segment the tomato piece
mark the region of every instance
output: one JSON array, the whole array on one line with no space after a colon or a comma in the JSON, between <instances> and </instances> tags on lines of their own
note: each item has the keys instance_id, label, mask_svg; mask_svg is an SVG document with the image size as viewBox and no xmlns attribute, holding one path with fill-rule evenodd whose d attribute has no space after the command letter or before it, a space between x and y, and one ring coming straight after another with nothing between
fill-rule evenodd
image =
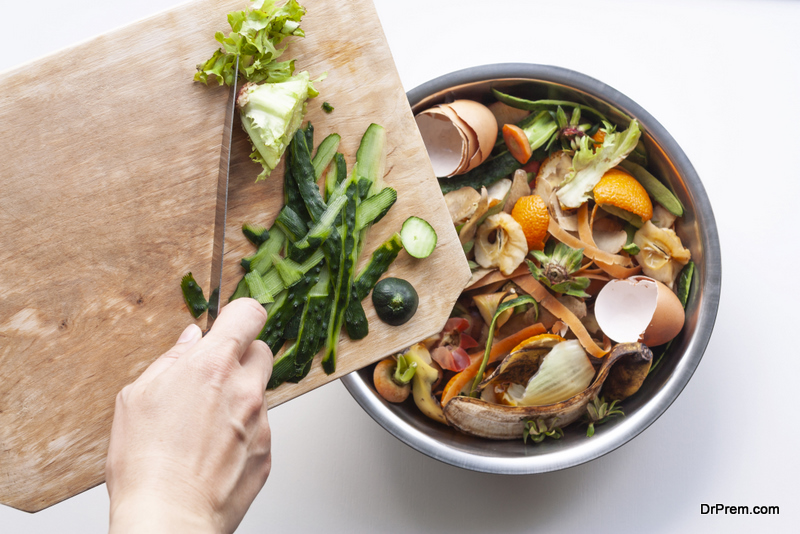
<instances>
[{"instance_id":1,"label":"tomato piece","mask_svg":"<svg viewBox=\"0 0 800 534\"><path fill-rule=\"evenodd\" d=\"M434 349L431 353L431 358L443 368L452 371L459 372L466 368L470 363L470 359L466 352L461 347L441 346Z\"/></svg>"},{"instance_id":2,"label":"tomato piece","mask_svg":"<svg viewBox=\"0 0 800 534\"><path fill-rule=\"evenodd\" d=\"M479 346L478 342L466 333L462 333L460 337L460 341L459 348L463 349L467 349L474 348Z\"/></svg>"},{"instance_id":3,"label":"tomato piece","mask_svg":"<svg viewBox=\"0 0 800 534\"><path fill-rule=\"evenodd\" d=\"M464 318L460 317L454 317L449 319L448 320L443 329L443 333L455 331L462 332L469 328L470 324L468 320Z\"/></svg>"}]
</instances>

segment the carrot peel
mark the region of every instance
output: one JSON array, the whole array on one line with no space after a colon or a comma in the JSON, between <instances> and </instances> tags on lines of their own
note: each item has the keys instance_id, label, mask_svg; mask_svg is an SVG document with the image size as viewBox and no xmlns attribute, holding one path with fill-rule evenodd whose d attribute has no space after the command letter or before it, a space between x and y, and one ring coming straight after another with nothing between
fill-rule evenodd
<instances>
[{"instance_id":1,"label":"carrot peel","mask_svg":"<svg viewBox=\"0 0 800 534\"><path fill-rule=\"evenodd\" d=\"M513 280L521 289L535 298L539 304L565 323L576 336L583 347L588 352L594 357L601 358L605 356L607 352L597 345L591 337L589 333L577 317L551 294L547 290L544 286L531 276L521 276Z\"/></svg>"},{"instance_id":2,"label":"carrot peel","mask_svg":"<svg viewBox=\"0 0 800 534\"><path fill-rule=\"evenodd\" d=\"M530 158L532 154L531 146L526 134L521 128L513 124L504 124L502 130L503 138L510 154L521 164L526 164Z\"/></svg>"}]
</instances>

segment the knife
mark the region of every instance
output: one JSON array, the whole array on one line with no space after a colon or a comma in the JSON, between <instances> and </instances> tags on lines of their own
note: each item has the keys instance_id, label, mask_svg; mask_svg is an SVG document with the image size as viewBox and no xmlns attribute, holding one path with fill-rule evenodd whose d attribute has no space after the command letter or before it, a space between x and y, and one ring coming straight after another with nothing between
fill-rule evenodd
<instances>
[{"instance_id":1,"label":"knife","mask_svg":"<svg viewBox=\"0 0 800 534\"><path fill-rule=\"evenodd\" d=\"M206 330L210 329L221 308L221 294L225 234L228 200L228 194L232 137L238 88L239 56L237 55L235 61L234 76L230 88L227 103L219 163L214 230L214 235L211 270L211 289L208 304L208 314Z\"/></svg>"}]
</instances>

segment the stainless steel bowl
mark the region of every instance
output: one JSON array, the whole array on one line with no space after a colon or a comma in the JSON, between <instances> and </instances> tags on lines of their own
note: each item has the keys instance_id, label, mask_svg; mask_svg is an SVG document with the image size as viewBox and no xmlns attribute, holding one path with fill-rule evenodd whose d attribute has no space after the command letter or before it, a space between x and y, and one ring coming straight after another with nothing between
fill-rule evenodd
<instances>
[{"instance_id":1,"label":"stainless steel bowl","mask_svg":"<svg viewBox=\"0 0 800 534\"><path fill-rule=\"evenodd\" d=\"M585 103L605 113L613 121L625 129L631 116L640 122L650 161L649 168L670 186L687 209L676 230L690 251L697 270L687 306L685 326L658 368L650 375L639 392L624 402L625 417L614 419L599 427L592 438L585 438L585 426L570 425L561 440L524 445L522 441L494 441L468 436L432 421L419 412L411 399L400 405L389 404L377 394L372 383L372 367L350 374L342 379L350 393L375 421L400 440L424 454L452 465L476 471L504 474L527 474L553 471L574 466L597 458L625 444L652 424L674 401L686 385L700 362L711 335L718 308L721 283L721 258L716 223L704 187L687 157L669 133L647 112L626 96L603 83L582 74L558 67L530 64L509 63L474 67L442 76L411 90L407 97L415 114L432 105L457 98L490 101L490 87L496 87L530 99L563 99Z\"/></svg>"}]
</instances>

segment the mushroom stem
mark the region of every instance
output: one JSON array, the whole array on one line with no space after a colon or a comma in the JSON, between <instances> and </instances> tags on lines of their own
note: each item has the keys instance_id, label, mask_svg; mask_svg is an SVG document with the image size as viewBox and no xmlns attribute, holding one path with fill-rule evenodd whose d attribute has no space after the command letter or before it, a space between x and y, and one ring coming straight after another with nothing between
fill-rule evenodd
<instances>
[{"instance_id":1,"label":"mushroom stem","mask_svg":"<svg viewBox=\"0 0 800 534\"><path fill-rule=\"evenodd\" d=\"M396 375L397 362L392 358L388 358L379 362L376 366L373 373L373 379L376 390L387 402L400 403L407 399L411 391L411 387L409 383L401 384L394 380L393 375Z\"/></svg>"}]
</instances>

